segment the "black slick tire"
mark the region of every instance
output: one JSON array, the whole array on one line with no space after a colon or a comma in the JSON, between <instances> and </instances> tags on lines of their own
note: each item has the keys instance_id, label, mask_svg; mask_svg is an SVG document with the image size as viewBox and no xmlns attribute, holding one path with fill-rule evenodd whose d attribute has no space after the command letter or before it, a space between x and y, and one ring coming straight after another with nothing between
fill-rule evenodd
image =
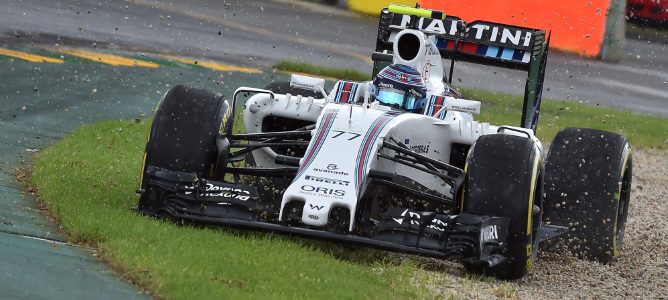
<instances>
[{"instance_id":1,"label":"black slick tire","mask_svg":"<svg viewBox=\"0 0 668 300\"><path fill-rule=\"evenodd\" d=\"M216 144L219 132L229 126L229 105L223 98L222 94L202 89L179 85L170 89L164 96L154 117L146 146L145 153L140 180L142 192L139 208L150 206L147 202L155 202L156 197L153 189L145 190L147 187L145 173L148 166L167 169L173 171L195 173L199 176L210 178L214 173L216 164L220 161L221 153L230 149L219 149L221 145Z\"/></svg>"},{"instance_id":2,"label":"black slick tire","mask_svg":"<svg viewBox=\"0 0 668 300\"><path fill-rule=\"evenodd\" d=\"M621 247L629 206L632 175L632 160L628 141L622 136L614 133L592 129L566 128L559 132L552 143L546 161L545 194L545 222L556 225L566 226L570 229L562 240L571 252L580 257L609 263L618 254Z\"/></svg>"},{"instance_id":3,"label":"black slick tire","mask_svg":"<svg viewBox=\"0 0 668 300\"><path fill-rule=\"evenodd\" d=\"M521 278L532 268L537 248L537 237L540 224L540 209L534 210L534 206L540 208L542 201L542 183L543 165L542 158L531 139L524 137L499 134L480 136L470 151L465 169L466 175L461 206L462 212L476 214L509 218L509 224L506 250L502 255L507 259L502 263L493 267L465 265L468 271L510 280Z\"/></svg>"}]
</instances>

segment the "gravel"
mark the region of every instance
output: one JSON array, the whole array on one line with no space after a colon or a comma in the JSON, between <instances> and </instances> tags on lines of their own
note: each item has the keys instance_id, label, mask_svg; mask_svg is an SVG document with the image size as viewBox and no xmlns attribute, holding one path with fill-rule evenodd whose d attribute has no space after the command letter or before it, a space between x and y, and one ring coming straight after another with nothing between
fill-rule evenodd
<instances>
[{"instance_id":1,"label":"gravel","mask_svg":"<svg viewBox=\"0 0 668 300\"><path fill-rule=\"evenodd\" d=\"M424 260L429 269L421 268L415 275L415 281L427 286L434 292L448 298L499 299L604 299L616 298L651 299L668 299L668 151L653 149L634 149L633 155L634 165L630 207L623 247L620 255L612 264L604 264L579 259L555 249L540 251L539 257L533 270L521 280L513 282L499 281L488 278L478 278L466 274L459 263L444 261Z\"/></svg>"}]
</instances>

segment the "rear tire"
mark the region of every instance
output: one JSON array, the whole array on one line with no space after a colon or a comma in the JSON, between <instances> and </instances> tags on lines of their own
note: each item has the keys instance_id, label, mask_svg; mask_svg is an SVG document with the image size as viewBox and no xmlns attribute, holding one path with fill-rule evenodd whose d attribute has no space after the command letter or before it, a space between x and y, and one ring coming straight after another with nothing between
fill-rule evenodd
<instances>
[{"instance_id":1,"label":"rear tire","mask_svg":"<svg viewBox=\"0 0 668 300\"><path fill-rule=\"evenodd\" d=\"M632 161L629 144L623 136L609 132L591 129L568 128L560 131L552 142L546 164L545 195L545 220L551 224L569 227L569 231L563 239L570 250L579 257L592 259L602 262L609 262L618 255L621 248L630 199L632 172Z\"/></svg>"},{"instance_id":2,"label":"rear tire","mask_svg":"<svg viewBox=\"0 0 668 300\"><path fill-rule=\"evenodd\" d=\"M474 144L467 160L466 173L462 203L462 212L475 214L510 218L506 243L508 248L503 254L507 261L493 267L477 266L465 263L469 271L495 276L501 279L517 279L522 277L532 268L537 248L537 241L536 237L540 228L541 218L539 213L534 213L534 207L542 206L542 180L543 168L542 157L538 152L532 140L524 137L498 134L481 136Z\"/></svg>"}]
</instances>

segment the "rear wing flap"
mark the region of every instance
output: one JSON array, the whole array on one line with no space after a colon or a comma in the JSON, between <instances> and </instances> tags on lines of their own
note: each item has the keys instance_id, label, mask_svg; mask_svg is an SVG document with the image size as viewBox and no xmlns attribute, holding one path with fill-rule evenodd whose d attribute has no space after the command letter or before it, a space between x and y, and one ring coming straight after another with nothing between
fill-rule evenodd
<instances>
[{"instance_id":1,"label":"rear wing flap","mask_svg":"<svg viewBox=\"0 0 668 300\"><path fill-rule=\"evenodd\" d=\"M544 30L516 26L484 21L477 21L467 24L461 19L455 16L447 16L443 12L392 5L381 11L375 52L372 57L374 61L374 75L387 64L392 62L392 55L394 38L399 31L408 28L420 30L429 36L433 36L442 58L446 59L526 71L528 75L525 90L524 106L521 126L535 131L542 93L542 89L549 44L549 38Z\"/></svg>"}]
</instances>

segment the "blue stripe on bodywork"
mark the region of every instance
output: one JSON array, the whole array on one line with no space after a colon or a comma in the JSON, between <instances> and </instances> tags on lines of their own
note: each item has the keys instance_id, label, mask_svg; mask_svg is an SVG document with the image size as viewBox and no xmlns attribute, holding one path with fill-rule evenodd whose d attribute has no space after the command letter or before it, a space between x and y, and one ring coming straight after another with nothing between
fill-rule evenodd
<instances>
[{"instance_id":1,"label":"blue stripe on bodywork","mask_svg":"<svg viewBox=\"0 0 668 300\"><path fill-rule=\"evenodd\" d=\"M359 194L361 191L363 186L363 182L360 182L364 173L365 175L367 168L367 162L369 159L371 153L371 149L375 140L383 129L383 128L397 115L389 112L377 118L369 128L361 144L356 161L354 181Z\"/></svg>"},{"instance_id":2,"label":"blue stripe on bodywork","mask_svg":"<svg viewBox=\"0 0 668 300\"><path fill-rule=\"evenodd\" d=\"M323 123L320 127L316 133L315 138L317 139L314 144L311 144L307 150L304 157L308 159L299 167L298 173L295 177L293 181L297 180L308 168L313 161L317 154L320 150L335 120L336 116L338 112L338 109L330 109L325 112L323 119Z\"/></svg>"},{"instance_id":3,"label":"blue stripe on bodywork","mask_svg":"<svg viewBox=\"0 0 668 300\"><path fill-rule=\"evenodd\" d=\"M447 42L447 40L443 38L436 38L436 47L439 48L446 48Z\"/></svg>"},{"instance_id":4,"label":"blue stripe on bodywork","mask_svg":"<svg viewBox=\"0 0 668 300\"><path fill-rule=\"evenodd\" d=\"M352 83L351 90L350 88L349 96L347 100L347 103L355 103L357 102L355 98L356 94L357 94L357 90L360 84L358 83Z\"/></svg>"},{"instance_id":5,"label":"blue stripe on bodywork","mask_svg":"<svg viewBox=\"0 0 668 300\"><path fill-rule=\"evenodd\" d=\"M384 115L382 116L377 118L371 125L365 135L360 145L361 145L360 149L358 150L358 154L356 159L355 168L355 173L354 177L355 187L359 186L358 185L358 180L357 171L364 147L365 144L366 146L367 141L372 130L382 118Z\"/></svg>"},{"instance_id":6,"label":"blue stripe on bodywork","mask_svg":"<svg viewBox=\"0 0 668 300\"><path fill-rule=\"evenodd\" d=\"M502 51L501 58L507 60L512 60L514 53L514 49L510 48L504 48Z\"/></svg>"},{"instance_id":7,"label":"blue stripe on bodywork","mask_svg":"<svg viewBox=\"0 0 668 300\"><path fill-rule=\"evenodd\" d=\"M485 55L488 50L489 46L487 45L479 44L476 50L476 53L480 55Z\"/></svg>"},{"instance_id":8,"label":"blue stripe on bodywork","mask_svg":"<svg viewBox=\"0 0 668 300\"><path fill-rule=\"evenodd\" d=\"M339 103L341 99L342 94L341 91L342 90L345 83L344 81L340 81L337 85L337 90L336 88L337 93L336 93L334 101L335 103Z\"/></svg>"},{"instance_id":9,"label":"blue stripe on bodywork","mask_svg":"<svg viewBox=\"0 0 668 300\"><path fill-rule=\"evenodd\" d=\"M499 47L493 46L489 46L485 54L487 56L492 57L496 57L499 51Z\"/></svg>"}]
</instances>

